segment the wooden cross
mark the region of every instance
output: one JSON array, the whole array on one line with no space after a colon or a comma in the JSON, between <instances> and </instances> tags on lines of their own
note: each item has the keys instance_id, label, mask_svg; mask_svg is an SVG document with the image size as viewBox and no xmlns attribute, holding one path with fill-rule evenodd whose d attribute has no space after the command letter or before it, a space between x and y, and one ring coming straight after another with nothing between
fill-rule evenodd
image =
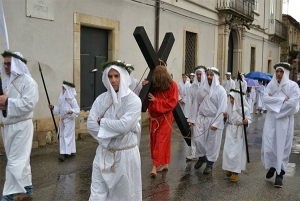
<instances>
[{"instance_id":1,"label":"wooden cross","mask_svg":"<svg viewBox=\"0 0 300 201\"><path fill-rule=\"evenodd\" d=\"M159 65L160 63L159 59L165 62L167 61L169 55L175 40L174 35L170 32L166 33L163 41L157 53L155 51L148 37L144 27L140 26L135 29L133 34L142 53L150 69L150 71L147 77L148 84L143 87L139 95L142 102L142 112L145 112L147 110L149 102L148 97L149 92L153 93L154 90L152 86L152 77L155 67ZM178 103L173 111L173 115L176 122L183 136L187 136L190 134L189 127L188 123ZM191 139L185 138L186 143L191 147Z\"/></svg>"}]
</instances>

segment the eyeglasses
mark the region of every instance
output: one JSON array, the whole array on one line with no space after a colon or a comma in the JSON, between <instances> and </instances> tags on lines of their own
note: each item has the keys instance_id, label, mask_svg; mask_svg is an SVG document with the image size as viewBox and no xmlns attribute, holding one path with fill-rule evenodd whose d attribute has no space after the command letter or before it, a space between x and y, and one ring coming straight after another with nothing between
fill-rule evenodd
<instances>
[{"instance_id":1,"label":"eyeglasses","mask_svg":"<svg viewBox=\"0 0 300 201\"><path fill-rule=\"evenodd\" d=\"M3 64L7 66L11 66L11 62L4 62Z\"/></svg>"}]
</instances>

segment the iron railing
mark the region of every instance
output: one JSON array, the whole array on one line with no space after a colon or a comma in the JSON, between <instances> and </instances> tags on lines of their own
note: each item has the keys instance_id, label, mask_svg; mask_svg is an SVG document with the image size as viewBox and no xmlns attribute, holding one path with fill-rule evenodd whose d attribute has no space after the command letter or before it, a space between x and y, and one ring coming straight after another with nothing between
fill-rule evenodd
<instances>
[{"instance_id":1,"label":"iron railing","mask_svg":"<svg viewBox=\"0 0 300 201\"><path fill-rule=\"evenodd\" d=\"M254 5L253 0L218 0L216 9L219 10L232 10L249 18L254 19L254 12L253 14Z\"/></svg>"},{"instance_id":2,"label":"iron railing","mask_svg":"<svg viewBox=\"0 0 300 201\"><path fill-rule=\"evenodd\" d=\"M274 35L279 37L285 40L287 39L287 26L283 24L283 23L278 20L274 19L270 19L269 22L269 33L270 35Z\"/></svg>"}]
</instances>

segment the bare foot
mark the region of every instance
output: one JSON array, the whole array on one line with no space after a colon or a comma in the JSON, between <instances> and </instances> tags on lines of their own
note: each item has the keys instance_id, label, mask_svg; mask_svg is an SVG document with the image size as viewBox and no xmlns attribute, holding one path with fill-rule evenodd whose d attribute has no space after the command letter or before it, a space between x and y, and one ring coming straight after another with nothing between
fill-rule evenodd
<instances>
[{"instance_id":1,"label":"bare foot","mask_svg":"<svg viewBox=\"0 0 300 201\"><path fill-rule=\"evenodd\" d=\"M165 170L168 171L168 164L165 164L161 166L157 171L157 172L161 172Z\"/></svg>"},{"instance_id":2,"label":"bare foot","mask_svg":"<svg viewBox=\"0 0 300 201\"><path fill-rule=\"evenodd\" d=\"M156 177L157 173L157 171L156 166L153 166L152 171L150 173L151 177Z\"/></svg>"}]
</instances>

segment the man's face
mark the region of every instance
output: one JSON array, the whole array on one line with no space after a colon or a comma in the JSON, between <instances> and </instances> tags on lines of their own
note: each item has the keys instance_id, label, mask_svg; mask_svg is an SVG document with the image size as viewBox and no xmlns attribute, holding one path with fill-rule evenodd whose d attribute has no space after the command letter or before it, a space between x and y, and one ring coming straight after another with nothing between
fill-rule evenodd
<instances>
[{"instance_id":1,"label":"man's face","mask_svg":"<svg viewBox=\"0 0 300 201\"><path fill-rule=\"evenodd\" d=\"M201 82L201 79L202 71L197 71L196 74L198 82Z\"/></svg>"},{"instance_id":2,"label":"man's face","mask_svg":"<svg viewBox=\"0 0 300 201\"><path fill-rule=\"evenodd\" d=\"M210 71L209 70L206 74L207 76L208 84L211 85L214 75L214 73Z\"/></svg>"},{"instance_id":3,"label":"man's face","mask_svg":"<svg viewBox=\"0 0 300 201\"><path fill-rule=\"evenodd\" d=\"M230 102L233 106L234 102L234 99L230 94Z\"/></svg>"},{"instance_id":4,"label":"man's face","mask_svg":"<svg viewBox=\"0 0 300 201\"><path fill-rule=\"evenodd\" d=\"M258 81L259 84L262 85L262 81Z\"/></svg>"},{"instance_id":5,"label":"man's face","mask_svg":"<svg viewBox=\"0 0 300 201\"><path fill-rule=\"evenodd\" d=\"M227 80L230 80L230 75L226 75Z\"/></svg>"},{"instance_id":6,"label":"man's face","mask_svg":"<svg viewBox=\"0 0 300 201\"><path fill-rule=\"evenodd\" d=\"M194 76L190 76L190 81L193 82L194 80Z\"/></svg>"},{"instance_id":7,"label":"man's face","mask_svg":"<svg viewBox=\"0 0 300 201\"><path fill-rule=\"evenodd\" d=\"M282 78L284 74L284 71L280 68L279 67L276 71L276 78L280 84Z\"/></svg>"},{"instance_id":8,"label":"man's face","mask_svg":"<svg viewBox=\"0 0 300 201\"><path fill-rule=\"evenodd\" d=\"M184 84L185 83L187 78L186 76L182 76L182 80Z\"/></svg>"},{"instance_id":9,"label":"man's face","mask_svg":"<svg viewBox=\"0 0 300 201\"><path fill-rule=\"evenodd\" d=\"M109 73L108 71L108 76L110 83L115 91L118 91L119 89L120 79L120 75L118 71L114 69L110 69Z\"/></svg>"},{"instance_id":10,"label":"man's face","mask_svg":"<svg viewBox=\"0 0 300 201\"><path fill-rule=\"evenodd\" d=\"M11 74L11 57L5 57L4 60L4 66L6 74L9 75Z\"/></svg>"},{"instance_id":11,"label":"man's face","mask_svg":"<svg viewBox=\"0 0 300 201\"><path fill-rule=\"evenodd\" d=\"M62 87L62 93L64 94L66 90L66 88Z\"/></svg>"}]
</instances>

